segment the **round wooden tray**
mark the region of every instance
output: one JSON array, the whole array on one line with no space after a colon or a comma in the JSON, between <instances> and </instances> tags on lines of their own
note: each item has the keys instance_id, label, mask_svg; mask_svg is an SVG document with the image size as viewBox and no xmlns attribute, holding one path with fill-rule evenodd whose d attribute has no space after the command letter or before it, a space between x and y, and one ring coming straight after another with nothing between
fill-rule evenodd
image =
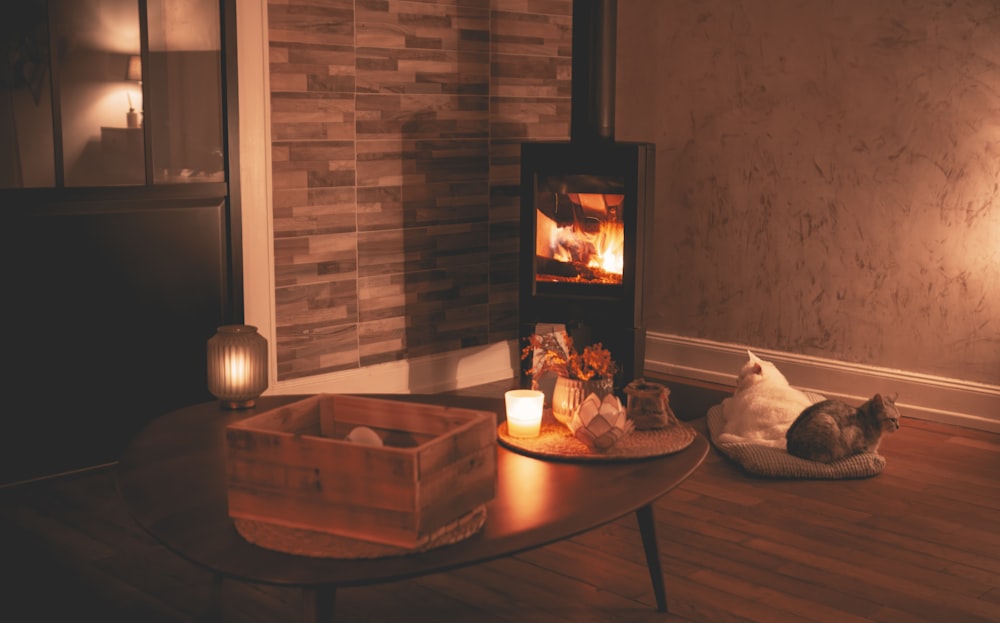
<instances>
[{"instance_id":1,"label":"round wooden tray","mask_svg":"<svg viewBox=\"0 0 1000 623\"><path fill-rule=\"evenodd\" d=\"M666 428L640 431L636 430L622 438L613 446L605 452L597 452L573 436L568 428L560 423L543 420L539 436L534 438L513 437L509 435L506 422L501 423L498 429L498 440L506 447L517 452L538 458L580 461L616 461L645 458L667 455L681 451L688 447L696 437L696 431L686 423L679 422Z\"/></svg>"}]
</instances>

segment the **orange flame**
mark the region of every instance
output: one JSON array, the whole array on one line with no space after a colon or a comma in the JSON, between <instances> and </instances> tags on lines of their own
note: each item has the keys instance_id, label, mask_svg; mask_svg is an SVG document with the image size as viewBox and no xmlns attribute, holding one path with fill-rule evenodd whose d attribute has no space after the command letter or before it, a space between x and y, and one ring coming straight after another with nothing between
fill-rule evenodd
<instances>
[{"instance_id":1,"label":"orange flame","mask_svg":"<svg viewBox=\"0 0 1000 623\"><path fill-rule=\"evenodd\" d=\"M622 223L616 222L605 222L600 225L600 229L595 238L594 243L597 249L596 256L590 259L589 266L602 269L607 272L619 275L623 275L624 245L624 228Z\"/></svg>"},{"instance_id":2,"label":"orange flame","mask_svg":"<svg viewBox=\"0 0 1000 623\"><path fill-rule=\"evenodd\" d=\"M579 274L575 278L562 275L540 274L539 278L544 280L567 281L585 280L606 283L620 283L624 272L624 226L617 214L624 199L624 195L608 195L593 193L569 193L569 198L578 208L572 223L562 226L540 211L536 214L536 255L569 264L574 264L594 271L586 276Z\"/></svg>"}]
</instances>

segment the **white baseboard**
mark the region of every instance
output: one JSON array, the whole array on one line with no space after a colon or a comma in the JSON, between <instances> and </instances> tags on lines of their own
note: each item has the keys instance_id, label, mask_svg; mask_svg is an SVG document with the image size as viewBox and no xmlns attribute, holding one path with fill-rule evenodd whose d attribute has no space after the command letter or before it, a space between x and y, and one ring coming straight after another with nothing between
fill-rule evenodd
<instances>
[{"instance_id":1,"label":"white baseboard","mask_svg":"<svg viewBox=\"0 0 1000 623\"><path fill-rule=\"evenodd\" d=\"M355 369L275 383L264 394L363 393L412 394L443 392L513 378L520 370L515 340L479 346L407 360L402 360Z\"/></svg>"},{"instance_id":2,"label":"white baseboard","mask_svg":"<svg viewBox=\"0 0 1000 623\"><path fill-rule=\"evenodd\" d=\"M904 416L1000 433L1000 386L990 385L776 351L749 346L761 358L774 362L792 384L804 390L858 404L878 392L899 394L898 404ZM275 383L265 394L359 393L432 393L452 390L514 378L520 373L519 354L516 341L511 340L488 345L317 376ZM648 373L659 373L734 386L737 372L746 360L748 346L657 333L647 333L645 368Z\"/></svg>"},{"instance_id":3,"label":"white baseboard","mask_svg":"<svg viewBox=\"0 0 1000 623\"><path fill-rule=\"evenodd\" d=\"M763 359L773 361L793 386L858 405L877 392L888 394L898 393L898 405L903 416L1000 433L1000 386L979 383L782 352L659 333L647 333L645 369L649 373L656 372L734 386L738 370L746 361L748 348Z\"/></svg>"}]
</instances>

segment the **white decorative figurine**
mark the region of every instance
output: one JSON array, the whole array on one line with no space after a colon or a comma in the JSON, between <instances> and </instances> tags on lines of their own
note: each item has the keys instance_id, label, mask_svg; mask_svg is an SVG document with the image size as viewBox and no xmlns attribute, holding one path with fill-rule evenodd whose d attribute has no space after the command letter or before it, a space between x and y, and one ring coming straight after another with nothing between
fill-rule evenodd
<instances>
[{"instance_id":1,"label":"white decorative figurine","mask_svg":"<svg viewBox=\"0 0 1000 623\"><path fill-rule=\"evenodd\" d=\"M627 418L627 413L620 401L614 394L607 394L602 401L596 394L592 393L586 397L575 411L570 421L569 426L575 437L596 451L604 452L611 448L623 437L630 433L634 427L633 422Z\"/></svg>"}]
</instances>

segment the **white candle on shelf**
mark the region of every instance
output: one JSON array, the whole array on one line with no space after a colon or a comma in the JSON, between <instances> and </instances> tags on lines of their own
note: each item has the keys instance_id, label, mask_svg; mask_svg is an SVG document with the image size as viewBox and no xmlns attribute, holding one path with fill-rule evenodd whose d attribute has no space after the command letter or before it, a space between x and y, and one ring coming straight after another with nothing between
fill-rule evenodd
<instances>
[{"instance_id":1,"label":"white candle on shelf","mask_svg":"<svg viewBox=\"0 0 1000 623\"><path fill-rule=\"evenodd\" d=\"M519 389L507 391L505 397L508 433L513 437L519 437L526 438L535 437L539 435L543 410L544 392L533 390Z\"/></svg>"}]
</instances>

